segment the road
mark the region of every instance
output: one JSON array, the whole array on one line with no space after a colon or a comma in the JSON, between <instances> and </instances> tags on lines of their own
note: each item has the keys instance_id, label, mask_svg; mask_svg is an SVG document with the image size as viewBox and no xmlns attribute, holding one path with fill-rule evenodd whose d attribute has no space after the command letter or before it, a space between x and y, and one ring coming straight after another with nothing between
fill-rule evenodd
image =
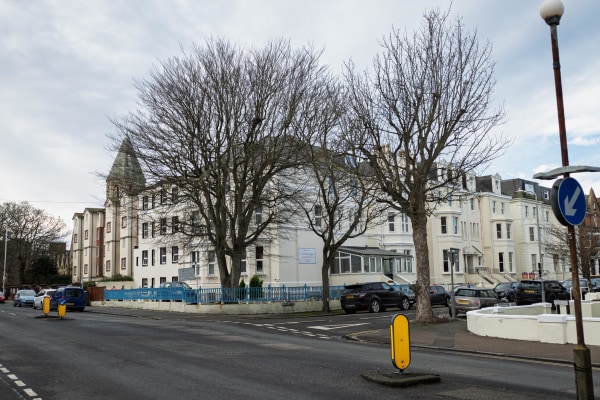
<instances>
[{"instance_id":1,"label":"road","mask_svg":"<svg viewBox=\"0 0 600 400\"><path fill-rule=\"evenodd\" d=\"M300 318L187 315L175 313L136 311L129 316L92 312L72 312L64 319L44 318L40 311L27 308L14 308L8 304L0 306L0 325L4 328L0 349L0 399L161 399L234 398L257 399L345 399L366 398L383 399L450 398L466 399L499 398L559 399L573 396L573 379L571 366L520 362L508 360L418 350L412 352L411 372L427 372L441 375L443 383L406 389L385 387L364 380L359 374L373 370L393 371L388 347L344 341L342 332L388 323L393 313L344 315ZM594 381L600 381L600 372L594 371Z\"/></svg>"}]
</instances>

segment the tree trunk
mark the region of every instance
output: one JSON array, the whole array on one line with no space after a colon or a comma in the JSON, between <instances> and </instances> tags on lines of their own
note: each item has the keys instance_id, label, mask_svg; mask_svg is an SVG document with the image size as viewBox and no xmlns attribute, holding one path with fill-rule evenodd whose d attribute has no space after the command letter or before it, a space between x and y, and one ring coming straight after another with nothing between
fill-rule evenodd
<instances>
[{"instance_id":1,"label":"tree trunk","mask_svg":"<svg viewBox=\"0 0 600 400\"><path fill-rule=\"evenodd\" d=\"M416 258L417 280L414 290L416 295L416 316L415 321L427 323L436 322L438 319L433 312L429 293L430 281L430 276L429 257L427 241L427 219L425 213L419 213L411 217L415 247Z\"/></svg>"}]
</instances>

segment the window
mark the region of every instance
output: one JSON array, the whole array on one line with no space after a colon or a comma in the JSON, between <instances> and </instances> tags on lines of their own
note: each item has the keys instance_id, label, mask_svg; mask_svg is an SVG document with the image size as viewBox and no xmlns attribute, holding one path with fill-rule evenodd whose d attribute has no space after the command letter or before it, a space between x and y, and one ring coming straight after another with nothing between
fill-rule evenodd
<instances>
[{"instance_id":1,"label":"window","mask_svg":"<svg viewBox=\"0 0 600 400\"><path fill-rule=\"evenodd\" d=\"M498 255L499 266L499 270L500 272L504 272L504 253L502 252L501 251Z\"/></svg>"},{"instance_id":2,"label":"window","mask_svg":"<svg viewBox=\"0 0 600 400\"><path fill-rule=\"evenodd\" d=\"M458 218L457 216L453 216L452 219L452 233L456 235L458 234Z\"/></svg>"},{"instance_id":3,"label":"window","mask_svg":"<svg viewBox=\"0 0 600 400\"><path fill-rule=\"evenodd\" d=\"M448 250L444 249L443 252L443 272L445 273L449 273L450 271L450 254Z\"/></svg>"},{"instance_id":4,"label":"window","mask_svg":"<svg viewBox=\"0 0 600 400\"><path fill-rule=\"evenodd\" d=\"M400 219L401 231L407 233L409 230L409 224L408 217L405 213L401 213L400 215Z\"/></svg>"},{"instance_id":5,"label":"window","mask_svg":"<svg viewBox=\"0 0 600 400\"><path fill-rule=\"evenodd\" d=\"M502 239L502 226L499 222L497 225L496 223L496 229L497 239Z\"/></svg>"},{"instance_id":6,"label":"window","mask_svg":"<svg viewBox=\"0 0 600 400\"><path fill-rule=\"evenodd\" d=\"M74 243L77 243L78 241L78 236L79 235L75 234L74 233L73 238Z\"/></svg>"},{"instance_id":7,"label":"window","mask_svg":"<svg viewBox=\"0 0 600 400\"><path fill-rule=\"evenodd\" d=\"M167 232L167 219L165 218L161 218L160 221L160 233L161 235L165 235Z\"/></svg>"},{"instance_id":8,"label":"window","mask_svg":"<svg viewBox=\"0 0 600 400\"><path fill-rule=\"evenodd\" d=\"M125 270L127 267L127 259L125 258L121 258L121 270Z\"/></svg>"},{"instance_id":9,"label":"window","mask_svg":"<svg viewBox=\"0 0 600 400\"><path fill-rule=\"evenodd\" d=\"M319 228L321 227L322 213L322 207L319 205L315 205L314 212L314 226Z\"/></svg>"},{"instance_id":10,"label":"window","mask_svg":"<svg viewBox=\"0 0 600 400\"><path fill-rule=\"evenodd\" d=\"M111 262L112 261L108 260L106 262L105 268L106 272L110 272L111 270Z\"/></svg>"},{"instance_id":11,"label":"window","mask_svg":"<svg viewBox=\"0 0 600 400\"><path fill-rule=\"evenodd\" d=\"M142 238L148 238L148 224L149 223L146 222L142 223Z\"/></svg>"},{"instance_id":12,"label":"window","mask_svg":"<svg viewBox=\"0 0 600 400\"><path fill-rule=\"evenodd\" d=\"M534 233L535 231L533 227L530 227L529 230L529 235L530 241L535 241L535 233Z\"/></svg>"},{"instance_id":13,"label":"window","mask_svg":"<svg viewBox=\"0 0 600 400\"><path fill-rule=\"evenodd\" d=\"M151 207L154 209L156 206L156 195L154 194L152 194L151 201Z\"/></svg>"},{"instance_id":14,"label":"window","mask_svg":"<svg viewBox=\"0 0 600 400\"><path fill-rule=\"evenodd\" d=\"M167 204L167 193L166 189L161 189L160 194L160 205L163 205Z\"/></svg>"},{"instance_id":15,"label":"window","mask_svg":"<svg viewBox=\"0 0 600 400\"><path fill-rule=\"evenodd\" d=\"M84 233L84 240L88 240L89 238L88 230L85 230Z\"/></svg>"},{"instance_id":16,"label":"window","mask_svg":"<svg viewBox=\"0 0 600 400\"><path fill-rule=\"evenodd\" d=\"M245 248L244 250L241 257L241 272L242 274L246 274L247 272L247 252Z\"/></svg>"},{"instance_id":17,"label":"window","mask_svg":"<svg viewBox=\"0 0 600 400\"><path fill-rule=\"evenodd\" d=\"M199 211L193 211L191 215L191 221L192 233L196 234L200 233L201 229L200 219L200 215Z\"/></svg>"},{"instance_id":18,"label":"window","mask_svg":"<svg viewBox=\"0 0 600 400\"><path fill-rule=\"evenodd\" d=\"M532 271L536 271L537 269L537 254L531 254L531 261Z\"/></svg>"},{"instance_id":19,"label":"window","mask_svg":"<svg viewBox=\"0 0 600 400\"><path fill-rule=\"evenodd\" d=\"M162 264L166 264L166 256L167 250L166 252L166 247L161 247L159 250L159 263Z\"/></svg>"},{"instance_id":20,"label":"window","mask_svg":"<svg viewBox=\"0 0 600 400\"><path fill-rule=\"evenodd\" d=\"M501 202L501 214L504 214L505 212L505 203L503 202Z\"/></svg>"},{"instance_id":21,"label":"window","mask_svg":"<svg viewBox=\"0 0 600 400\"><path fill-rule=\"evenodd\" d=\"M441 217L441 232L442 234L446 234L447 232L447 222L446 217Z\"/></svg>"},{"instance_id":22,"label":"window","mask_svg":"<svg viewBox=\"0 0 600 400\"><path fill-rule=\"evenodd\" d=\"M148 252L147 250L143 250L142 253L142 266L147 266L148 264Z\"/></svg>"},{"instance_id":23,"label":"window","mask_svg":"<svg viewBox=\"0 0 600 400\"><path fill-rule=\"evenodd\" d=\"M394 232L395 230L395 215L393 212L389 212L388 215L388 228L389 232Z\"/></svg>"},{"instance_id":24,"label":"window","mask_svg":"<svg viewBox=\"0 0 600 400\"><path fill-rule=\"evenodd\" d=\"M507 239L511 239L511 224L509 223L507 223L506 226Z\"/></svg>"},{"instance_id":25,"label":"window","mask_svg":"<svg viewBox=\"0 0 600 400\"><path fill-rule=\"evenodd\" d=\"M154 266L155 264L155 251L153 248L151 251L151 265Z\"/></svg>"},{"instance_id":26,"label":"window","mask_svg":"<svg viewBox=\"0 0 600 400\"><path fill-rule=\"evenodd\" d=\"M495 214L496 212L496 202L494 199L492 202L492 213Z\"/></svg>"},{"instance_id":27,"label":"window","mask_svg":"<svg viewBox=\"0 0 600 400\"><path fill-rule=\"evenodd\" d=\"M262 273L263 271L263 247L261 246L256 246L256 272L258 273Z\"/></svg>"},{"instance_id":28,"label":"window","mask_svg":"<svg viewBox=\"0 0 600 400\"><path fill-rule=\"evenodd\" d=\"M171 224L172 232L173 233L177 233L179 230L179 220L178 216L174 216L173 215Z\"/></svg>"},{"instance_id":29,"label":"window","mask_svg":"<svg viewBox=\"0 0 600 400\"><path fill-rule=\"evenodd\" d=\"M471 198L470 201L470 207L471 211L474 211L475 207L475 202L473 198Z\"/></svg>"},{"instance_id":30,"label":"window","mask_svg":"<svg viewBox=\"0 0 600 400\"><path fill-rule=\"evenodd\" d=\"M524 206L525 216L526 217L528 217L529 213L529 208L528 206Z\"/></svg>"},{"instance_id":31,"label":"window","mask_svg":"<svg viewBox=\"0 0 600 400\"><path fill-rule=\"evenodd\" d=\"M149 203L149 199L148 196L143 196L142 199L142 210L148 210Z\"/></svg>"},{"instance_id":32,"label":"window","mask_svg":"<svg viewBox=\"0 0 600 400\"><path fill-rule=\"evenodd\" d=\"M171 196L172 204L176 204L178 201L178 197L179 197L178 193L178 189L177 187L173 187L171 191Z\"/></svg>"},{"instance_id":33,"label":"window","mask_svg":"<svg viewBox=\"0 0 600 400\"><path fill-rule=\"evenodd\" d=\"M513 259L513 252L509 252L508 254L509 272L514 272Z\"/></svg>"},{"instance_id":34,"label":"window","mask_svg":"<svg viewBox=\"0 0 600 400\"><path fill-rule=\"evenodd\" d=\"M125 216L126 217L122 217L121 223L121 227L124 228L128 227L127 226L127 217Z\"/></svg>"},{"instance_id":35,"label":"window","mask_svg":"<svg viewBox=\"0 0 600 400\"><path fill-rule=\"evenodd\" d=\"M255 209L255 224L258 226L262 224L262 206L258 205Z\"/></svg>"},{"instance_id":36,"label":"window","mask_svg":"<svg viewBox=\"0 0 600 400\"><path fill-rule=\"evenodd\" d=\"M199 251L194 251L192 252L191 253L191 257L192 269L193 267L195 271L195 275L198 276L200 275L200 267L199 265L200 255Z\"/></svg>"},{"instance_id":37,"label":"window","mask_svg":"<svg viewBox=\"0 0 600 400\"><path fill-rule=\"evenodd\" d=\"M142 278L142 288L147 288L148 286L148 278Z\"/></svg>"},{"instance_id":38,"label":"window","mask_svg":"<svg viewBox=\"0 0 600 400\"><path fill-rule=\"evenodd\" d=\"M172 263L178 263L178 246L173 246L172 249Z\"/></svg>"},{"instance_id":39,"label":"window","mask_svg":"<svg viewBox=\"0 0 600 400\"><path fill-rule=\"evenodd\" d=\"M450 206L451 208L452 204L452 196L450 194L447 196L447 200L448 206Z\"/></svg>"},{"instance_id":40,"label":"window","mask_svg":"<svg viewBox=\"0 0 600 400\"><path fill-rule=\"evenodd\" d=\"M154 221L152 221L151 226L151 236L153 239L156 235L156 225Z\"/></svg>"},{"instance_id":41,"label":"window","mask_svg":"<svg viewBox=\"0 0 600 400\"><path fill-rule=\"evenodd\" d=\"M208 261L208 275L215 275L215 264L216 258L215 251L208 251L207 257Z\"/></svg>"}]
</instances>

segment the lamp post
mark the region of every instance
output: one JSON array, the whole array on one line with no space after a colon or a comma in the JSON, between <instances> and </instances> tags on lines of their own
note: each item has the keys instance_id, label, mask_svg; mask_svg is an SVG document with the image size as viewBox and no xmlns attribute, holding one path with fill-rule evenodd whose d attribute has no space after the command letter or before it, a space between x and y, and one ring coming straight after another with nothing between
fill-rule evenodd
<instances>
[{"instance_id":1,"label":"lamp post","mask_svg":"<svg viewBox=\"0 0 600 400\"><path fill-rule=\"evenodd\" d=\"M577 344L574 350L574 364L577 399L594 399L590 349L585 345L581 307L581 295L579 284L575 229L573 225L568 224L568 239L570 254L576 327ZM568 168L569 164L563 98L557 32L557 27L564 12L564 6L560 0L545 0L540 9L540 15L550 27L555 88L557 106L562 165L565 169L564 178L569 178Z\"/></svg>"},{"instance_id":2,"label":"lamp post","mask_svg":"<svg viewBox=\"0 0 600 400\"><path fill-rule=\"evenodd\" d=\"M7 249L7 243L8 233L8 229L5 229L4 249L4 260L3 273L2 290L2 294L6 297L5 289L6 275L6 269Z\"/></svg>"},{"instance_id":3,"label":"lamp post","mask_svg":"<svg viewBox=\"0 0 600 400\"><path fill-rule=\"evenodd\" d=\"M538 204L538 199L537 192L534 191L535 200L536 206L536 218L537 232L538 246L539 260L538 264L539 268L539 274L541 282L541 287L542 303L545 303L545 291L543 275L543 261L541 236L540 223L540 219L539 221L540 216L541 206L542 201L541 198Z\"/></svg>"}]
</instances>

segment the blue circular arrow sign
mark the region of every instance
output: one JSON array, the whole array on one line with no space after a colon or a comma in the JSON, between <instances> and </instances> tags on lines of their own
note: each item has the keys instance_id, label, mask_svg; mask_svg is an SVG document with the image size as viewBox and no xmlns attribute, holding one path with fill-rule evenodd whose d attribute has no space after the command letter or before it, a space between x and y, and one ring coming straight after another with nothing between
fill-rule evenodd
<instances>
[{"instance_id":1,"label":"blue circular arrow sign","mask_svg":"<svg viewBox=\"0 0 600 400\"><path fill-rule=\"evenodd\" d=\"M573 178L570 177L562 179L558 179L553 185L551 195L552 206L554 214L561 224L566 225L580 225L584 220L586 213L586 204L585 195L581 186L578 181Z\"/></svg>"}]
</instances>

